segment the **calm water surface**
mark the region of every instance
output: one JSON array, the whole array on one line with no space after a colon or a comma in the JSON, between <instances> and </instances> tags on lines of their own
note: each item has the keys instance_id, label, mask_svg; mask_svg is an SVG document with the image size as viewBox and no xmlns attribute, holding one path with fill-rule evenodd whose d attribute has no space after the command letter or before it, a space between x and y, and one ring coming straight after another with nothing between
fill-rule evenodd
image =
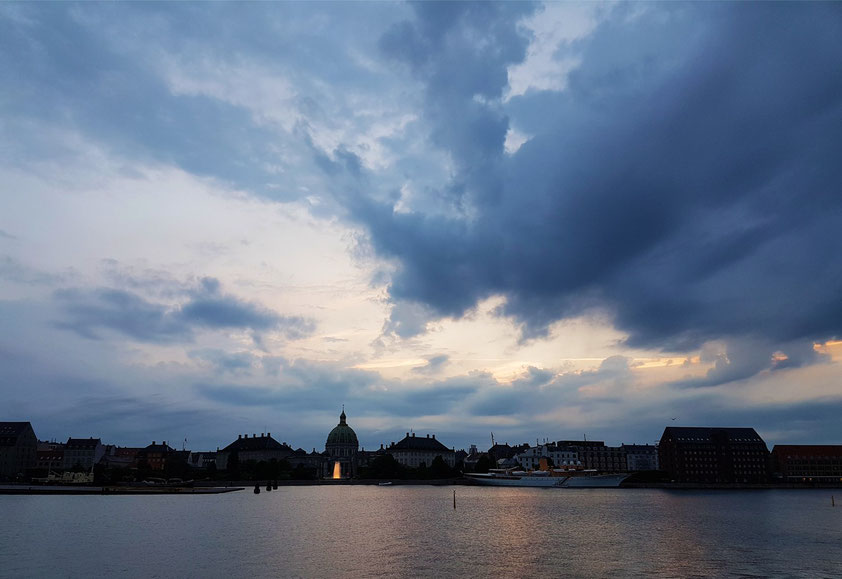
<instances>
[{"instance_id":1,"label":"calm water surface","mask_svg":"<svg viewBox=\"0 0 842 579\"><path fill-rule=\"evenodd\" d=\"M503 577L842 577L842 493L836 490L838 507L830 507L831 490L731 491L706 492L617 489L550 489L458 487L315 486L282 488L255 496L251 491L209 496L0 496L0 576L9 577ZM457 492L457 511L451 506L454 487Z\"/></svg>"}]
</instances>

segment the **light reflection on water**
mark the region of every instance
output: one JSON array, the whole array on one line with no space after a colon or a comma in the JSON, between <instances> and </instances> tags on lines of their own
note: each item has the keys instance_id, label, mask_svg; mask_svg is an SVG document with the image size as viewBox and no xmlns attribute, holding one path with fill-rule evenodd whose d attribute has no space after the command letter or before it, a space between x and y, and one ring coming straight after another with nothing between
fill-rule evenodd
<instances>
[{"instance_id":1,"label":"light reflection on water","mask_svg":"<svg viewBox=\"0 0 842 579\"><path fill-rule=\"evenodd\" d=\"M659 577L759 576L842 577L842 507L830 507L830 491L671 492L658 490L485 488L457 487L457 511L452 506L453 487L291 486L258 495L248 492L211 496L0 496L0 577L90 576L171 577L416 577L420 576Z\"/></svg>"}]
</instances>

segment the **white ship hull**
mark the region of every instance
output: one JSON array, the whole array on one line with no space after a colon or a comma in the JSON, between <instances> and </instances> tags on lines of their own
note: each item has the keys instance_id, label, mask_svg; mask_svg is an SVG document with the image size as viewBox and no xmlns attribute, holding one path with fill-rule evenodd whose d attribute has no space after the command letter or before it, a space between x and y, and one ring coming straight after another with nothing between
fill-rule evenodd
<instances>
[{"instance_id":1,"label":"white ship hull","mask_svg":"<svg viewBox=\"0 0 842 579\"><path fill-rule=\"evenodd\" d=\"M557 488L605 488L618 487L630 475L626 474L605 474L562 476L503 475L491 474L465 474L467 478L481 485L492 486L534 487Z\"/></svg>"}]
</instances>

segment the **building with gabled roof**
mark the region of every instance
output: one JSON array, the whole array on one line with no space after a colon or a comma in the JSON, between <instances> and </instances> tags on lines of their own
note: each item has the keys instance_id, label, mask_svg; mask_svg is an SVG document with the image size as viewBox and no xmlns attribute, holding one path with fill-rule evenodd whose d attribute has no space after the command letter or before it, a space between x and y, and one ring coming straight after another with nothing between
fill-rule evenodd
<instances>
[{"instance_id":1,"label":"building with gabled roof","mask_svg":"<svg viewBox=\"0 0 842 579\"><path fill-rule=\"evenodd\" d=\"M660 440L658 450L660 468L668 473L674 482L732 483L760 483L768 481L769 452L766 444L753 428L681 427L666 427Z\"/></svg>"},{"instance_id":2,"label":"building with gabled roof","mask_svg":"<svg viewBox=\"0 0 842 579\"><path fill-rule=\"evenodd\" d=\"M253 434L250 438L248 434L238 435L238 439L216 453L216 466L218 470L228 470L229 462L235 455L239 463L251 461L257 462L284 459L293 454L293 449L285 443L280 443L271 437L271 432L259 435Z\"/></svg>"},{"instance_id":3,"label":"building with gabled roof","mask_svg":"<svg viewBox=\"0 0 842 579\"><path fill-rule=\"evenodd\" d=\"M38 441L31 424L31 422L0 422L0 479L13 479L25 474L27 470L36 466Z\"/></svg>"},{"instance_id":4,"label":"building with gabled roof","mask_svg":"<svg viewBox=\"0 0 842 579\"><path fill-rule=\"evenodd\" d=\"M164 470L168 461L173 456L176 451L163 440L159 445L155 440L151 444L139 450L136 454L136 462L139 467L143 468L147 468L151 470Z\"/></svg>"},{"instance_id":5,"label":"building with gabled roof","mask_svg":"<svg viewBox=\"0 0 842 579\"><path fill-rule=\"evenodd\" d=\"M448 448L435 438L435 434L424 437L416 437L415 433L407 433L405 438L396 443L392 443L385 451L392 455L398 463L415 469L423 464L429 467L437 456L441 456L445 463L452 468L455 466L455 451Z\"/></svg>"}]
</instances>

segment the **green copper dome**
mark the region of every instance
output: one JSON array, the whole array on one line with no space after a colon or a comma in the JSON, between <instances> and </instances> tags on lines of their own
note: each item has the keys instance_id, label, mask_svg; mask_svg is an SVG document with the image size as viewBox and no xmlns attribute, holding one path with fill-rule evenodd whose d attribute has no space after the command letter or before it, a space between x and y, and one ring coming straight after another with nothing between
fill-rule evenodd
<instances>
[{"instance_id":1,"label":"green copper dome","mask_svg":"<svg viewBox=\"0 0 842 579\"><path fill-rule=\"evenodd\" d=\"M355 432L346 422L346 416L343 410L340 416L340 423L333 429L332 429L327 438L326 446L342 444L352 445L357 448L358 444L358 440Z\"/></svg>"}]
</instances>

